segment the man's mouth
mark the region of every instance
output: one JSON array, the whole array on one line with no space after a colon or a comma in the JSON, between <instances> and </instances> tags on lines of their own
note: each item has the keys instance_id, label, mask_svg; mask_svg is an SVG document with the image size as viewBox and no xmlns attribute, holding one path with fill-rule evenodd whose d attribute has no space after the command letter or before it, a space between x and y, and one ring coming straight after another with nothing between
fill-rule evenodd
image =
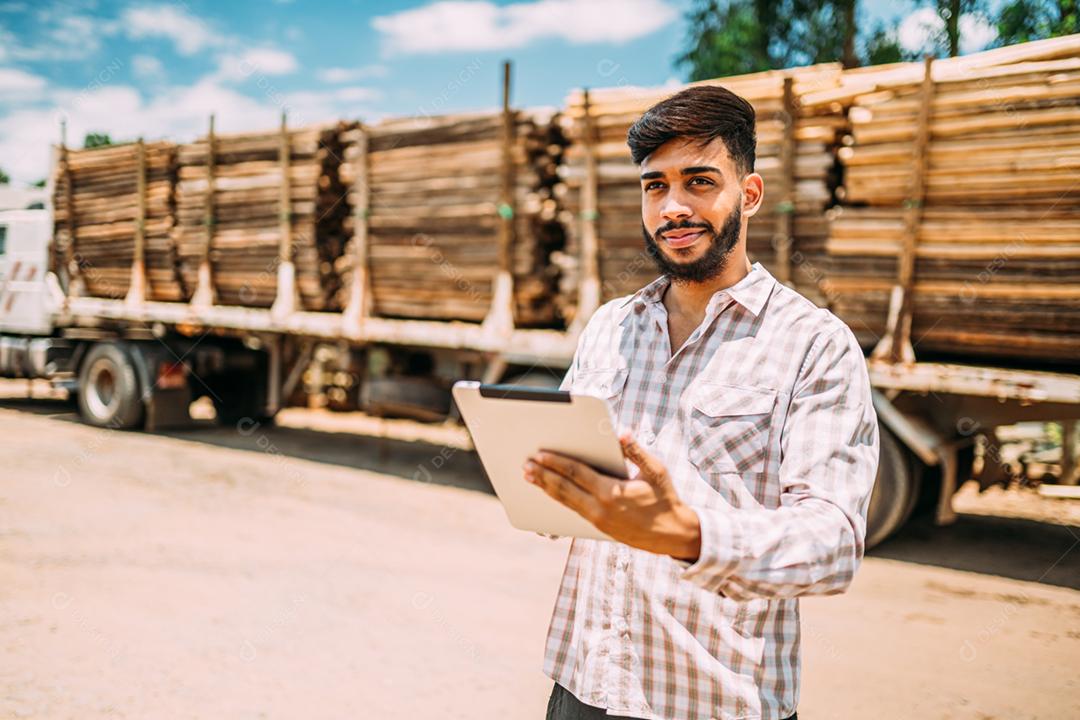
<instances>
[{"instance_id":1,"label":"man's mouth","mask_svg":"<svg viewBox=\"0 0 1080 720\"><path fill-rule=\"evenodd\" d=\"M687 247L695 243L700 237L704 235L705 230L700 228L694 229L682 229L674 230L661 234L669 247L676 248L682 248Z\"/></svg>"}]
</instances>

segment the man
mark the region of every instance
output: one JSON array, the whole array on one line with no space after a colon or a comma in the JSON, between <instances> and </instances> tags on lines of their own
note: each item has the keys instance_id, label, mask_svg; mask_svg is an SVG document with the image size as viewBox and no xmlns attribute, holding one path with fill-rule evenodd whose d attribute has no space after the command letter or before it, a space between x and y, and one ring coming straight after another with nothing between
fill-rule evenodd
<instances>
[{"instance_id":1,"label":"man","mask_svg":"<svg viewBox=\"0 0 1080 720\"><path fill-rule=\"evenodd\" d=\"M864 552L865 518L878 458L878 430L864 358L852 333L839 319L778 282L760 264L749 265L746 252L747 221L762 207L763 181L755 170L755 116L749 103L724 88L700 85L680 92L648 110L629 131L628 143L641 172L643 229L646 247L663 275L633 295L608 302L594 314L583 333L562 389L608 397L625 432L620 437L634 477L622 482L558 454L541 452L526 462L525 478L585 517L618 542L573 541L547 636L544 670L554 681L547 718L629 717L670 720L795 718L799 685L799 596L842 593L849 585Z\"/></svg>"}]
</instances>

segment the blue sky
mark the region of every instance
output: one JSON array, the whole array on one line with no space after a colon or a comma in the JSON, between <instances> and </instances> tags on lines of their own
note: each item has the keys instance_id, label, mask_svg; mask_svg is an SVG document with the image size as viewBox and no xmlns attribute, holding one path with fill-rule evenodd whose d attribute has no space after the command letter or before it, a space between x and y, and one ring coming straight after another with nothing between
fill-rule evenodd
<instances>
[{"instance_id":1,"label":"blue sky","mask_svg":"<svg viewBox=\"0 0 1080 720\"><path fill-rule=\"evenodd\" d=\"M340 117L372 120L389 115L433 114L494 107L499 103L500 63L505 58L514 61L513 104L520 106L559 106L572 87L669 84L683 78L673 61L685 38L687 0L414 0L399 2L141 0L50 2L0 2L0 166L18 183L31 182L47 174L49 144L58 140L60 117L67 118L70 142L78 145L87 131L109 132L116 141L139 136L187 140L204 131L211 111L223 132L274 127L283 108L297 125ZM862 0L862 25L902 19L901 42L917 45L925 36L926 13L911 1ZM970 52L993 38L989 28L972 26Z\"/></svg>"}]
</instances>

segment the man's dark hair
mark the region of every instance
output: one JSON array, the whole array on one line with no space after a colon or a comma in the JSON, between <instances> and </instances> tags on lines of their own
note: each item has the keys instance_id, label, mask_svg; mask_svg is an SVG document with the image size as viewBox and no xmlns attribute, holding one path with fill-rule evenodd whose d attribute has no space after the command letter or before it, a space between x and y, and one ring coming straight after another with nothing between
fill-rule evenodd
<instances>
[{"instance_id":1,"label":"man's dark hair","mask_svg":"<svg viewBox=\"0 0 1080 720\"><path fill-rule=\"evenodd\" d=\"M664 143L676 138L685 138L695 140L704 145L717 138L722 139L740 174L744 175L754 170L756 138L755 129L755 111L749 102L727 89L716 85L701 85L685 89L652 106L629 128L627 141L635 164L639 164Z\"/></svg>"}]
</instances>

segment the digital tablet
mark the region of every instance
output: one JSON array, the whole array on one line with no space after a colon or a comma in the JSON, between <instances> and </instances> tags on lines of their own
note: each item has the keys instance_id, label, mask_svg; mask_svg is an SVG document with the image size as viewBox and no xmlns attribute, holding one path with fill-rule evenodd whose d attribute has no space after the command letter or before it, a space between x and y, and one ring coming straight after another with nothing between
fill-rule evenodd
<instances>
[{"instance_id":1,"label":"digital tablet","mask_svg":"<svg viewBox=\"0 0 1080 720\"><path fill-rule=\"evenodd\" d=\"M523 466L530 456L541 450L547 450L575 458L608 475L625 479L629 476L611 409L604 399L564 391L509 385L490 385L472 381L458 381L453 387L453 395L487 474L512 526L519 529L561 536L611 540L584 518L525 480Z\"/></svg>"}]
</instances>

